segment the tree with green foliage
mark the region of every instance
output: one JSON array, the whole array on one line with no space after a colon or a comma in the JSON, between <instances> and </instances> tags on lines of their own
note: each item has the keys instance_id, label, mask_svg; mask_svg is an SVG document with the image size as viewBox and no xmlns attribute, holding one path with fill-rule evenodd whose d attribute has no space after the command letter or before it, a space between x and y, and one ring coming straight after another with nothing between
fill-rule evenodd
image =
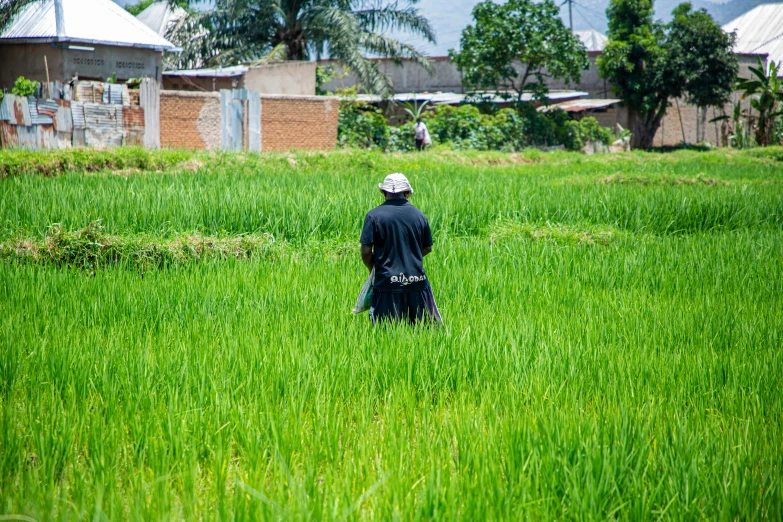
<instances>
[{"instance_id":1,"label":"tree with green foliage","mask_svg":"<svg viewBox=\"0 0 783 522\"><path fill-rule=\"evenodd\" d=\"M688 102L698 107L701 114L701 129L697 118L697 134L699 141L703 140L707 107L718 107L722 109L731 99L734 81L738 71L738 61L733 49L736 34L724 32L719 24L704 10L692 11L690 3L683 3L673 11L673 18L669 25L670 57L670 69L684 75L685 88L684 92L685 98Z\"/></svg>"},{"instance_id":2,"label":"tree with green foliage","mask_svg":"<svg viewBox=\"0 0 783 522\"><path fill-rule=\"evenodd\" d=\"M486 0L474 7L472 14L475 23L463 29L459 52L450 49L449 54L463 76L463 83L467 89L491 90L497 92L514 91L519 101L525 91L533 91L540 99L547 91L546 78L559 78L567 83L580 81L581 71L588 68L589 62L584 45L561 21L558 8L552 0L537 2L530 0L510 0L503 5Z\"/></svg>"},{"instance_id":3,"label":"tree with green foliage","mask_svg":"<svg viewBox=\"0 0 783 522\"><path fill-rule=\"evenodd\" d=\"M183 47L184 55L200 59L202 65L225 65L257 60L273 52L290 60L306 60L328 56L339 61L354 73L365 90L386 95L391 91L390 81L366 55L395 58L410 58L431 70L429 63L413 44L401 41L387 34L391 31L408 33L434 43L435 37L429 22L413 5L419 0L411 0L402 5L395 0L217 0L213 9L189 15L171 34L174 41Z\"/></svg>"},{"instance_id":4,"label":"tree with green foliage","mask_svg":"<svg viewBox=\"0 0 783 522\"><path fill-rule=\"evenodd\" d=\"M699 106L721 104L731 91L731 73L736 70L736 60L730 52L734 39L718 37L720 27L703 11L692 12L689 4L683 4L674 11L675 19L668 24L653 20L653 0L612 0L607 11L609 23L609 40L598 62L602 75L612 82L615 91L628 107L631 113L632 147L649 149L671 100L685 96Z\"/></svg>"}]
</instances>

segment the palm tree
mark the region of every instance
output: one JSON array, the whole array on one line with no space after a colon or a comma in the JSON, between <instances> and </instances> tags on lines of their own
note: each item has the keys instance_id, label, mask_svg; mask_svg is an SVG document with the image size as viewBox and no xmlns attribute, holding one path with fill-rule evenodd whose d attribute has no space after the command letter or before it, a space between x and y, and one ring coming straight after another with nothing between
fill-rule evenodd
<instances>
[{"instance_id":1,"label":"palm tree","mask_svg":"<svg viewBox=\"0 0 783 522\"><path fill-rule=\"evenodd\" d=\"M783 103L783 82L778 77L778 66L775 62L771 62L768 69L764 67L762 60L758 58L758 67L752 67L748 68L755 78L737 80L738 89L743 90L742 99L750 97L750 106L758 112L758 117L756 127L756 142L762 146L770 145L774 139L776 118L783 115L783 107L779 104Z\"/></svg>"},{"instance_id":2,"label":"palm tree","mask_svg":"<svg viewBox=\"0 0 783 522\"><path fill-rule=\"evenodd\" d=\"M2 33L11 23L16 16L29 4L40 0L0 0L0 33Z\"/></svg>"},{"instance_id":3,"label":"palm tree","mask_svg":"<svg viewBox=\"0 0 783 522\"><path fill-rule=\"evenodd\" d=\"M189 66L234 64L258 59L282 48L288 60L301 60L328 57L338 60L354 74L367 91L386 95L390 90L389 81L366 56L410 58L430 69L429 61L412 45L400 41L386 33L391 31L408 33L435 42L434 33L429 23L412 4L418 0L401 5L395 0L217 0L214 8L209 11L193 13L174 27L169 35L171 39L183 47L182 58Z\"/></svg>"}]
</instances>

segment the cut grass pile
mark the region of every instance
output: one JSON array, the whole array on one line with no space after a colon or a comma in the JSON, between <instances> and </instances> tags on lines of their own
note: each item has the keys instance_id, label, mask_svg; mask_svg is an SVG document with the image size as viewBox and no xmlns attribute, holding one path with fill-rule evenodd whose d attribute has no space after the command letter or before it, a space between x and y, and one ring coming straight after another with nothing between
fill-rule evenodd
<instances>
[{"instance_id":1,"label":"cut grass pile","mask_svg":"<svg viewBox=\"0 0 783 522\"><path fill-rule=\"evenodd\" d=\"M0 183L0 511L49 519L165 520L169 519L464 519L770 519L783 518L783 306L783 155L772 151L620 155L611 159L532 152L525 155L432 153L404 155L353 153L240 156L163 152L178 160L159 172L122 173L89 169L46 176L14 171ZM375 184L393 170L408 174L416 190L414 201L433 223L436 246L426 263L446 328L372 327L349 311L365 275L356 244L364 212L379 202ZM0 163L12 164L27 153L0 152ZM617 175L650 182L605 182Z\"/></svg>"}]
</instances>

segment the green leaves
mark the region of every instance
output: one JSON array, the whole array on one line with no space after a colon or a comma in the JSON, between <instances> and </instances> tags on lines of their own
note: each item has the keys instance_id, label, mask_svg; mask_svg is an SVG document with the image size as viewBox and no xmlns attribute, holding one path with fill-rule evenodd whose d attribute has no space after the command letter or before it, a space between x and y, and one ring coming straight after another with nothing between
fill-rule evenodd
<instances>
[{"instance_id":1,"label":"green leaves","mask_svg":"<svg viewBox=\"0 0 783 522\"><path fill-rule=\"evenodd\" d=\"M757 57L759 67L749 67L750 72L758 79L750 79L738 78L737 83L737 88L743 91L742 99L750 98L750 106L758 112L758 118L756 124L756 140L758 144L764 146L772 144L780 139L776 136L776 119L781 114L780 110L783 106L783 83L778 77L778 64L771 62L767 72L760 57Z\"/></svg>"},{"instance_id":2,"label":"green leaves","mask_svg":"<svg viewBox=\"0 0 783 522\"><path fill-rule=\"evenodd\" d=\"M732 51L734 37L724 33L719 25L703 10L693 12L689 3L680 4L673 12L674 18L669 24L653 21L653 0L612 0L607 12L609 19L609 42L598 62L602 76L611 81L616 93L632 111L633 147L649 148L672 98L686 97L688 101L699 106L722 105L729 99L733 79L737 70L737 60Z\"/></svg>"},{"instance_id":3,"label":"green leaves","mask_svg":"<svg viewBox=\"0 0 783 522\"><path fill-rule=\"evenodd\" d=\"M474 25L469 26L463 31L459 51L451 50L449 54L463 74L463 82L466 88L498 91L511 90L520 96L523 91L532 90L542 97L546 92L546 78L558 78L567 82L578 83L582 71L588 68L589 64L584 46L563 24L559 17L558 7L551 0L535 3L530 0L513 0L501 5L487 0L475 6L473 11Z\"/></svg>"},{"instance_id":4,"label":"green leaves","mask_svg":"<svg viewBox=\"0 0 783 522\"><path fill-rule=\"evenodd\" d=\"M33 96L36 92L40 84L38 81L26 79L24 76L19 76L16 80L14 86L11 91L12 94L19 96Z\"/></svg>"},{"instance_id":5,"label":"green leaves","mask_svg":"<svg viewBox=\"0 0 783 522\"><path fill-rule=\"evenodd\" d=\"M389 31L403 32L434 42L435 36L430 24L411 4L399 6L396 1L346 0L217 0L214 9L201 13L193 13L176 28L170 36L184 49L183 56L189 67L208 65L225 65L255 60L282 45L289 60L305 60L327 56L339 60L354 73L366 91L386 95L392 88L388 79L366 55L396 58L410 58L429 69L430 65L424 56L412 45L387 35Z\"/></svg>"}]
</instances>

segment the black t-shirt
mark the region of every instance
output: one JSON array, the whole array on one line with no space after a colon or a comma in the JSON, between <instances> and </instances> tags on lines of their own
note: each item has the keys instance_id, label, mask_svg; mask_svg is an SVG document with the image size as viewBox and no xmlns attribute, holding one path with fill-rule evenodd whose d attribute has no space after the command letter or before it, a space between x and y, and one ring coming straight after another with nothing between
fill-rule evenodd
<instances>
[{"instance_id":1,"label":"black t-shirt","mask_svg":"<svg viewBox=\"0 0 783 522\"><path fill-rule=\"evenodd\" d=\"M405 199L391 199L372 210L366 215L360 239L360 244L374 246L375 288L390 292L407 292L425 289L430 285L422 264L423 257L422 250L433 245L430 227L425 215Z\"/></svg>"}]
</instances>

